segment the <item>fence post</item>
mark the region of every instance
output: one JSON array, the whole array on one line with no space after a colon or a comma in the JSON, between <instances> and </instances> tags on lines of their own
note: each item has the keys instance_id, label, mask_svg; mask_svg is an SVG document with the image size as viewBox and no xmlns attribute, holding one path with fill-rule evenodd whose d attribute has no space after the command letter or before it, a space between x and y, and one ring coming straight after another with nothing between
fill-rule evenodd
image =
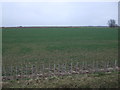
<instances>
[{"instance_id":1,"label":"fence post","mask_svg":"<svg viewBox=\"0 0 120 90\"><path fill-rule=\"evenodd\" d=\"M38 69L37 62L35 62L36 67L35 70L36 74L35 72L36 78L38 75Z\"/></svg>"},{"instance_id":2,"label":"fence post","mask_svg":"<svg viewBox=\"0 0 120 90\"><path fill-rule=\"evenodd\" d=\"M71 74L72 72L72 61L71 63Z\"/></svg>"},{"instance_id":3,"label":"fence post","mask_svg":"<svg viewBox=\"0 0 120 90\"><path fill-rule=\"evenodd\" d=\"M28 70L27 67L27 62L26 65L26 76L28 74L27 71Z\"/></svg>"},{"instance_id":4,"label":"fence post","mask_svg":"<svg viewBox=\"0 0 120 90\"><path fill-rule=\"evenodd\" d=\"M92 70L94 74L95 68L95 61L93 59L93 70Z\"/></svg>"},{"instance_id":5,"label":"fence post","mask_svg":"<svg viewBox=\"0 0 120 90\"><path fill-rule=\"evenodd\" d=\"M106 62L105 71L107 71L107 60Z\"/></svg>"},{"instance_id":6,"label":"fence post","mask_svg":"<svg viewBox=\"0 0 120 90\"><path fill-rule=\"evenodd\" d=\"M115 71L116 71L118 66L117 65L117 60L115 60Z\"/></svg>"},{"instance_id":7,"label":"fence post","mask_svg":"<svg viewBox=\"0 0 120 90\"><path fill-rule=\"evenodd\" d=\"M11 70L11 75L10 73L11 76L12 81L13 80L13 76L12 71L13 73L12 69L12 65L10 66Z\"/></svg>"},{"instance_id":8,"label":"fence post","mask_svg":"<svg viewBox=\"0 0 120 90\"><path fill-rule=\"evenodd\" d=\"M57 73L59 73L59 64L57 64L58 68L57 69Z\"/></svg>"},{"instance_id":9,"label":"fence post","mask_svg":"<svg viewBox=\"0 0 120 90\"><path fill-rule=\"evenodd\" d=\"M15 80L17 80L17 65L15 68L15 77L16 75Z\"/></svg>"},{"instance_id":10,"label":"fence post","mask_svg":"<svg viewBox=\"0 0 120 90\"><path fill-rule=\"evenodd\" d=\"M50 64L49 62L49 67L48 71L49 69L49 74L48 75L50 76L51 69Z\"/></svg>"},{"instance_id":11,"label":"fence post","mask_svg":"<svg viewBox=\"0 0 120 90\"><path fill-rule=\"evenodd\" d=\"M107 66L106 70L108 71L109 65L109 61L107 61Z\"/></svg>"},{"instance_id":12,"label":"fence post","mask_svg":"<svg viewBox=\"0 0 120 90\"><path fill-rule=\"evenodd\" d=\"M115 69L117 66L117 61L115 59Z\"/></svg>"},{"instance_id":13,"label":"fence post","mask_svg":"<svg viewBox=\"0 0 120 90\"><path fill-rule=\"evenodd\" d=\"M76 64L76 73L78 69L78 61Z\"/></svg>"},{"instance_id":14,"label":"fence post","mask_svg":"<svg viewBox=\"0 0 120 90\"><path fill-rule=\"evenodd\" d=\"M94 71L94 62L93 60L93 64L92 67Z\"/></svg>"},{"instance_id":15,"label":"fence post","mask_svg":"<svg viewBox=\"0 0 120 90\"><path fill-rule=\"evenodd\" d=\"M42 70L44 76L44 64L42 64Z\"/></svg>"},{"instance_id":16,"label":"fence post","mask_svg":"<svg viewBox=\"0 0 120 90\"><path fill-rule=\"evenodd\" d=\"M84 60L82 63L82 70L84 70L84 65L85 67L84 62Z\"/></svg>"},{"instance_id":17,"label":"fence post","mask_svg":"<svg viewBox=\"0 0 120 90\"><path fill-rule=\"evenodd\" d=\"M63 74L64 71L64 64L61 64L61 70Z\"/></svg>"},{"instance_id":18,"label":"fence post","mask_svg":"<svg viewBox=\"0 0 120 90\"><path fill-rule=\"evenodd\" d=\"M28 66L26 62L26 80L28 76L29 78L28 74L29 76L28 71Z\"/></svg>"},{"instance_id":19,"label":"fence post","mask_svg":"<svg viewBox=\"0 0 120 90\"><path fill-rule=\"evenodd\" d=\"M20 73L21 71L20 76L21 81L23 76L22 73L22 64L20 64Z\"/></svg>"},{"instance_id":20,"label":"fence post","mask_svg":"<svg viewBox=\"0 0 120 90\"><path fill-rule=\"evenodd\" d=\"M88 65L86 60L86 66L85 64L86 70L88 70Z\"/></svg>"},{"instance_id":21,"label":"fence post","mask_svg":"<svg viewBox=\"0 0 120 90\"><path fill-rule=\"evenodd\" d=\"M7 76L7 72L6 68L7 66L4 67L5 75L5 80L8 80Z\"/></svg>"},{"instance_id":22,"label":"fence post","mask_svg":"<svg viewBox=\"0 0 120 90\"><path fill-rule=\"evenodd\" d=\"M33 65L31 65L32 67L31 66L32 70L31 68L31 75L33 80Z\"/></svg>"},{"instance_id":23,"label":"fence post","mask_svg":"<svg viewBox=\"0 0 120 90\"><path fill-rule=\"evenodd\" d=\"M50 62L49 65L49 72L51 70L50 66Z\"/></svg>"},{"instance_id":24,"label":"fence post","mask_svg":"<svg viewBox=\"0 0 120 90\"><path fill-rule=\"evenodd\" d=\"M8 80L7 76L7 72L6 67L8 66L4 66L4 71L5 75L4 73L5 79L6 82Z\"/></svg>"},{"instance_id":25,"label":"fence post","mask_svg":"<svg viewBox=\"0 0 120 90\"><path fill-rule=\"evenodd\" d=\"M109 61L108 59L107 66L107 70L109 67Z\"/></svg>"},{"instance_id":26,"label":"fence post","mask_svg":"<svg viewBox=\"0 0 120 90\"><path fill-rule=\"evenodd\" d=\"M66 62L65 65L65 72L67 72L66 69L67 71L66 66Z\"/></svg>"},{"instance_id":27,"label":"fence post","mask_svg":"<svg viewBox=\"0 0 120 90\"><path fill-rule=\"evenodd\" d=\"M62 74L64 71L64 64L62 64Z\"/></svg>"},{"instance_id":28,"label":"fence post","mask_svg":"<svg viewBox=\"0 0 120 90\"><path fill-rule=\"evenodd\" d=\"M54 73L55 75L55 70L56 66L54 63Z\"/></svg>"},{"instance_id":29,"label":"fence post","mask_svg":"<svg viewBox=\"0 0 120 90\"><path fill-rule=\"evenodd\" d=\"M96 61L96 69L97 73L99 68L98 67L98 61Z\"/></svg>"},{"instance_id":30,"label":"fence post","mask_svg":"<svg viewBox=\"0 0 120 90\"><path fill-rule=\"evenodd\" d=\"M5 68L5 65L2 69L4 70L2 70L4 79L2 80L6 80L6 76L5 78L6 75Z\"/></svg>"}]
</instances>

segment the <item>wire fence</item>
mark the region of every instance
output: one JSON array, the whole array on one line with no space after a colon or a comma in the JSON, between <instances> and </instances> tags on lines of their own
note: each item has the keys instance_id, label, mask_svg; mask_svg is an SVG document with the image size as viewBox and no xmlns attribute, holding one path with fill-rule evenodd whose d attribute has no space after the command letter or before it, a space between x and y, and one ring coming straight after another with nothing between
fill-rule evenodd
<instances>
[{"instance_id":1,"label":"wire fence","mask_svg":"<svg viewBox=\"0 0 120 90\"><path fill-rule=\"evenodd\" d=\"M18 66L3 66L2 69L2 78L3 82L5 81L18 80L31 79L31 78L33 79L41 77L48 77L56 75L59 76L63 75L78 74L94 73L99 72L107 72L118 71L119 69L117 60L115 60L113 61L101 62L97 61L93 61L89 62L85 61L81 62L75 62L59 64L60 63L55 64L57 63L52 64L48 63L49 64L42 64L38 65L38 64L25 63Z\"/></svg>"}]
</instances>

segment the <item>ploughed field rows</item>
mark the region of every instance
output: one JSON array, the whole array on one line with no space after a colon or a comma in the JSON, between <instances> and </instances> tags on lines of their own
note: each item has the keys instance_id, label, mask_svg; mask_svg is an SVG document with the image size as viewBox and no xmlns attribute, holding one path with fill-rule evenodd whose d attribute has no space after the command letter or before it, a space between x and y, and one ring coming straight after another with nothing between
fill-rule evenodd
<instances>
[{"instance_id":1,"label":"ploughed field rows","mask_svg":"<svg viewBox=\"0 0 120 90\"><path fill-rule=\"evenodd\" d=\"M100 63L102 62L94 61L90 63L88 63L84 61L80 63L81 62L74 63L70 62L72 63L55 64L44 64L38 65L27 63L17 66L7 66L3 67L2 75L3 77L3 82L6 81L17 80L32 79L30 78L34 79L40 77L48 77L56 75L59 76L64 75L77 74L81 74L101 72L108 72L119 71L119 66L118 68L117 61L115 60L112 62L108 61L106 62Z\"/></svg>"}]
</instances>

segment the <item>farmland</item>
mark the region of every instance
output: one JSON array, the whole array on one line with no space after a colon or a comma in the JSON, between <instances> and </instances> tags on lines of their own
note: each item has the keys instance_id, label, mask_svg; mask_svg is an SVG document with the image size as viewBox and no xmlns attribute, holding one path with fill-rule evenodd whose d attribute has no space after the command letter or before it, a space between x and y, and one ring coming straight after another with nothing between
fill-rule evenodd
<instances>
[{"instance_id":1,"label":"farmland","mask_svg":"<svg viewBox=\"0 0 120 90\"><path fill-rule=\"evenodd\" d=\"M48 62L52 63L57 62L63 62L76 61L87 60L89 61L94 59L95 60L104 60L102 61L110 60L114 60L118 58L117 56L118 50L118 33L117 29L112 28L10 28L11 29L3 29L2 36L3 34L3 39L2 43L3 47L2 53L3 51L3 65L12 64L18 64L22 62L30 62L34 63L35 62L40 63L44 62L44 63Z\"/></svg>"},{"instance_id":2,"label":"farmland","mask_svg":"<svg viewBox=\"0 0 120 90\"><path fill-rule=\"evenodd\" d=\"M84 61L88 63L90 63L94 61L99 62L100 62L100 64L104 65L104 63L108 61L114 65L114 61L119 59L118 58L118 32L117 28L107 28L89 27L82 27L78 28L4 28L2 31L2 39L3 37L2 46L2 61L3 67L15 66L19 67L23 64L30 63L30 65L34 64L38 66L42 64L46 65L51 64L59 64L68 63L68 64L72 62L73 64L80 63Z\"/></svg>"}]
</instances>

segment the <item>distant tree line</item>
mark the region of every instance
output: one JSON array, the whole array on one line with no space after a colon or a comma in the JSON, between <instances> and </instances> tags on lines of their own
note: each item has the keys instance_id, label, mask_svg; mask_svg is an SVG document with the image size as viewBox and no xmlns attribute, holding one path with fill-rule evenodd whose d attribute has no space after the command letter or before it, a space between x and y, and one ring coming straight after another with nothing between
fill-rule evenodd
<instances>
[{"instance_id":1,"label":"distant tree line","mask_svg":"<svg viewBox=\"0 0 120 90\"><path fill-rule=\"evenodd\" d=\"M109 27L113 28L114 27L118 27L118 25L117 25L115 20L114 19L110 19L108 22Z\"/></svg>"}]
</instances>

